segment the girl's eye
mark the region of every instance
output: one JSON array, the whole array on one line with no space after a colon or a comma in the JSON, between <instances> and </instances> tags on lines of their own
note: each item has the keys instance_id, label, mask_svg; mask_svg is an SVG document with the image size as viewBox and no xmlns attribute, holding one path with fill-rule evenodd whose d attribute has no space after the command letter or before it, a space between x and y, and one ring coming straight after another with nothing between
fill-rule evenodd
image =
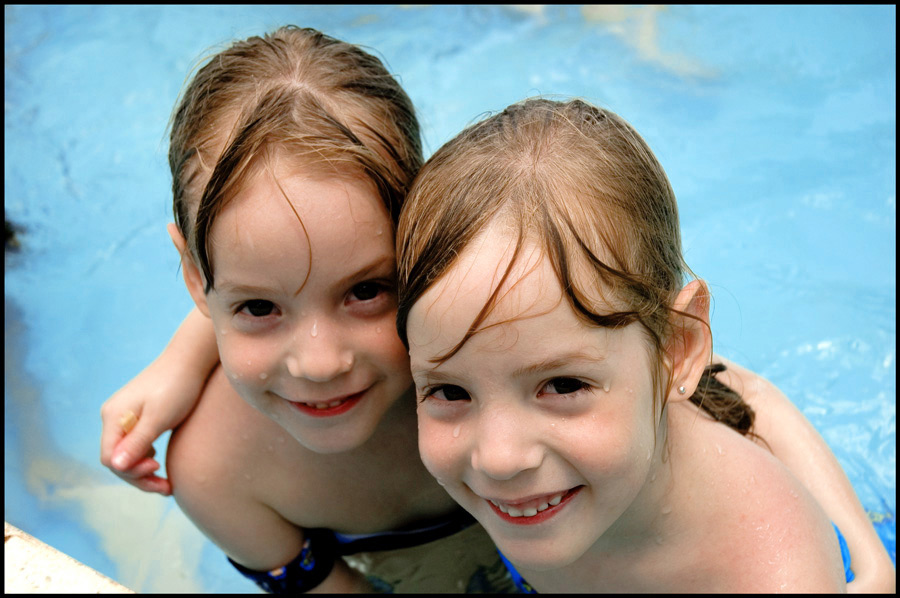
<instances>
[{"instance_id":1,"label":"girl's eye","mask_svg":"<svg viewBox=\"0 0 900 598\"><path fill-rule=\"evenodd\" d=\"M272 314L276 310L275 306L271 301L263 300L251 300L244 303L241 307L239 311L244 311L245 309L247 313L253 317L261 318Z\"/></svg>"},{"instance_id":2,"label":"girl's eye","mask_svg":"<svg viewBox=\"0 0 900 598\"><path fill-rule=\"evenodd\" d=\"M355 285L351 290L351 294L356 300L363 301L369 301L377 297L384 289L383 285L376 282L368 281Z\"/></svg>"},{"instance_id":3,"label":"girl's eye","mask_svg":"<svg viewBox=\"0 0 900 598\"><path fill-rule=\"evenodd\" d=\"M548 382L542 389L543 394L556 394L563 395L573 393L590 388L588 384L575 378L562 377L555 378Z\"/></svg>"},{"instance_id":4,"label":"girl's eye","mask_svg":"<svg viewBox=\"0 0 900 598\"><path fill-rule=\"evenodd\" d=\"M442 386L434 387L424 393L426 397L432 397L439 400L448 401L452 401L469 400L469 393L461 387L453 385L444 385Z\"/></svg>"}]
</instances>

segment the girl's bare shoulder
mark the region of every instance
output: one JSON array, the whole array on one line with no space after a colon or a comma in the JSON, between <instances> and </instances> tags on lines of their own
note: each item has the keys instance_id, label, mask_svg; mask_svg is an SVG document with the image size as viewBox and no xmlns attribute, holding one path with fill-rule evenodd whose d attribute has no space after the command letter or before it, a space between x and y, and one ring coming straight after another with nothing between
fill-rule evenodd
<instances>
[{"instance_id":1,"label":"girl's bare shoulder","mask_svg":"<svg viewBox=\"0 0 900 598\"><path fill-rule=\"evenodd\" d=\"M722 591L766 592L797 591L842 591L844 587L841 559L835 531L817 502L783 464L766 449L721 424L691 413L688 406L681 415L683 425L675 430L690 437L680 443L688 460L686 470L691 472L692 485L687 494L697 507L694 512L703 522L705 530L705 557L721 575L724 584L735 586L717 588Z\"/></svg>"}]
</instances>

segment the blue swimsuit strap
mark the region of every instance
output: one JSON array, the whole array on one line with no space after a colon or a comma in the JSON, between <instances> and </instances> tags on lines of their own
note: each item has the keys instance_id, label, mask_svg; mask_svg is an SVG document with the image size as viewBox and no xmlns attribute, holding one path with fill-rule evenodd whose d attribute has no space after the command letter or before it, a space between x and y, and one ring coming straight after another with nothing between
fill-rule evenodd
<instances>
[{"instance_id":1,"label":"blue swimsuit strap","mask_svg":"<svg viewBox=\"0 0 900 598\"><path fill-rule=\"evenodd\" d=\"M337 545L338 554L345 555L358 553L400 549L425 544L454 534L467 528L476 523L475 519L466 511L460 508L450 515L411 529L382 532L367 534L345 534L333 532Z\"/></svg>"},{"instance_id":2,"label":"blue swimsuit strap","mask_svg":"<svg viewBox=\"0 0 900 598\"><path fill-rule=\"evenodd\" d=\"M856 578L851 568L851 560L848 546L846 541L836 524L832 523L837 536L843 562L846 584L852 581Z\"/></svg>"}]
</instances>

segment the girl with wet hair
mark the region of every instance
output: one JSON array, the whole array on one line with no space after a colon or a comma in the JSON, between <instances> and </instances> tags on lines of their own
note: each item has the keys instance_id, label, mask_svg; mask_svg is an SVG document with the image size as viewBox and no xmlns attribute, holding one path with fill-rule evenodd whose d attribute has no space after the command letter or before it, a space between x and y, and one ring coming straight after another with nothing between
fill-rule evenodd
<instances>
[{"instance_id":1,"label":"girl with wet hair","mask_svg":"<svg viewBox=\"0 0 900 598\"><path fill-rule=\"evenodd\" d=\"M184 279L196 306L158 359L104 404L100 461L123 479L143 490L173 496L195 524L226 553L237 569L269 591L502 592L515 589L488 535L427 471L419 457L415 401L407 351L398 337L394 231L407 192L423 161L417 119L408 96L379 60L357 47L310 29L288 27L237 42L207 60L188 84L173 114L169 152L175 222L168 229L181 258ZM753 373L734 367L719 375L728 385L759 388L744 396L766 414L792 424L765 437L771 445L811 427L780 393ZM163 432L175 428L167 453L168 479L158 475L152 442ZM809 467L824 479L844 479L831 456ZM786 441L784 455L808 454L815 437L799 450ZM742 411L728 408L722 418Z\"/></svg>"},{"instance_id":2,"label":"girl with wet hair","mask_svg":"<svg viewBox=\"0 0 900 598\"><path fill-rule=\"evenodd\" d=\"M151 382L122 392L104 407L104 462L113 465L112 448L127 434L134 448L192 413L172 434L167 455L168 480L152 474L159 465L142 451L137 460L113 469L145 490L173 493L180 507L243 574L270 592L456 591L473 590L500 592L515 589L490 539L424 469L417 453L415 412L406 352L395 331L396 300L394 230L402 202L422 161L418 124L410 99L378 59L356 47L311 29L289 27L235 43L211 58L190 81L173 115L169 157L172 174L175 223L168 230L180 255L186 285L197 307L148 376ZM164 393L189 400L152 402L141 390L167 379L176 372Z\"/></svg>"},{"instance_id":3,"label":"girl with wet hair","mask_svg":"<svg viewBox=\"0 0 900 598\"><path fill-rule=\"evenodd\" d=\"M676 198L663 170L642 137L619 116L576 99L565 103L533 98L470 127L440 149L421 170L408 197L398 226L399 334L408 347L418 400L419 446L424 463L445 489L483 525L507 560L522 589L546 592L727 592L842 591L853 576L843 536L805 486L769 451L766 435L754 431L754 411L731 386L725 365L713 357L708 288L683 262ZM883 554L864 563L870 571L887 556L870 524L868 537ZM854 495L855 516L841 516L851 527L866 519Z\"/></svg>"}]
</instances>

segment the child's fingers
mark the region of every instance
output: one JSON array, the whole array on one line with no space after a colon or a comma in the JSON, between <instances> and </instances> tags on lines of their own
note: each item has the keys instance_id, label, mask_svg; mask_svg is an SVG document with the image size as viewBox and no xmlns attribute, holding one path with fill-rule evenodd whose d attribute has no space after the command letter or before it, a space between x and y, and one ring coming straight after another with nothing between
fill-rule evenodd
<instances>
[{"instance_id":1,"label":"child's fingers","mask_svg":"<svg viewBox=\"0 0 900 598\"><path fill-rule=\"evenodd\" d=\"M172 488L169 480L153 475L152 475L133 481L132 484L144 491L158 493L164 496L170 496L172 493Z\"/></svg>"},{"instance_id":2,"label":"child's fingers","mask_svg":"<svg viewBox=\"0 0 900 598\"><path fill-rule=\"evenodd\" d=\"M116 445L122 437L124 433L118 421L121 415L113 411L109 401L101 408L101 418L102 422L101 437L101 463L107 467L111 467L111 461L114 449Z\"/></svg>"},{"instance_id":3,"label":"child's fingers","mask_svg":"<svg viewBox=\"0 0 900 598\"><path fill-rule=\"evenodd\" d=\"M151 474L160 468L160 464L154 459L149 456L140 460L129 469L118 472L123 479L130 478L130 481L142 478Z\"/></svg>"},{"instance_id":4,"label":"child's fingers","mask_svg":"<svg viewBox=\"0 0 900 598\"><path fill-rule=\"evenodd\" d=\"M154 450L152 444L160 434L145 418L134 423L132 429L120 439L113 449L110 461L113 468L120 470L129 469L135 465L138 460Z\"/></svg>"},{"instance_id":5,"label":"child's fingers","mask_svg":"<svg viewBox=\"0 0 900 598\"><path fill-rule=\"evenodd\" d=\"M168 496L172 494L171 483L166 479L153 474L152 472L139 477L135 477L129 474L135 471L134 469L127 472L118 472L113 470L119 478L143 491L149 492L153 492ZM158 470L158 465L150 469L152 471Z\"/></svg>"},{"instance_id":6,"label":"child's fingers","mask_svg":"<svg viewBox=\"0 0 900 598\"><path fill-rule=\"evenodd\" d=\"M120 479L144 491L157 493L167 496L172 495L171 483L166 479L154 474L160 467L160 464L152 457L156 450L152 450L147 456L139 461L127 470L120 471L115 469L111 469Z\"/></svg>"}]
</instances>

